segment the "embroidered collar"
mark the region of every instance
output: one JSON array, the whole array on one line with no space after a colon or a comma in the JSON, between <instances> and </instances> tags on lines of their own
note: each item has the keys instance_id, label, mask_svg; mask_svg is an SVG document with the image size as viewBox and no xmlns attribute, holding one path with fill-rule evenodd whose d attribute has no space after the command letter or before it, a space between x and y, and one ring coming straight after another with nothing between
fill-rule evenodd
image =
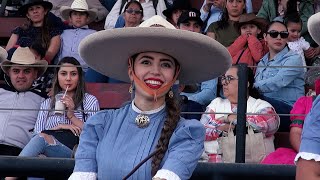
<instances>
[{"instance_id":1,"label":"embroidered collar","mask_svg":"<svg viewBox=\"0 0 320 180\"><path fill-rule=\"evenodd\" d=\"M147 111L141 111L136 105L135 107L134 101L133 99L132 104L132 109L136 112L140 114L151 115L149 114L154 114L159 112L165 108L165 104L164 104L158 108L153 110Z\"/></svg>"}]
</instances>

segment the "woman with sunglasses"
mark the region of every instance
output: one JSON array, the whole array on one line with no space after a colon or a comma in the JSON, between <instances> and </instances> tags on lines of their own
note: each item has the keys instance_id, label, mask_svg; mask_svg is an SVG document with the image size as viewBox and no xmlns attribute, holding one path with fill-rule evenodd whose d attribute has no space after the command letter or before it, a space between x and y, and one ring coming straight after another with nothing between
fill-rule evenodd
<instances>
[{"instance_id":1,"label":"woman with sunglasses","mask_svg":"<svg viewBox=\"0 0 320 180\"><path fill-rule=\"evenodd\" d=\"M258 90L261 99L268 101L275 108L277 113L282 114L290 114L293 105L297 100L297 99L305 94L304 87L304 69L300 67L291 67L294 66L303 66L301 56L289 50L287 43L289 34L287 28L282 22L276 21L271 23L267 29L267 33L264 34L264 38L270 51L259 62L256 70L254 87ZM281 125L279 131L289 132L290 120L289 116L283 116L281 119ZM278 67L280 66L291 66L289 67Z\"/></svg>"},{"instance_id":2,"label":"woman with sunglasses","mask_svg":"<svg viewBox=\"0 0 320 180\"><path fill-rule=\"evenodd\" d=\"M239 70L238 65L233 65L220 79L223 86L223 92L226 99L223 99L219 97L215 99L207 106L206 113L202 115L201 120L200 120L204 125L206 129L205 152L208 157L208 162L223 162L223 154L218 153L219 146L218 143L218 138L228 133L229 128L234 129L237 124L237 115L231 114L237 112L238 96L238 88ZM255 132L261 132L265 134L266 139L265 144L270 148L266 148L266 152L270 153L274 151L273 138L274 133L276 132L279 126L280 120L273 107L267 102L263 100L254 98L255 92L252 87L254 82L253 71L248 67L248 88L247 113L256 113L260 115L247 115L246 117L247 125L251 126ZM213 114L222 112L227 114ZM257 163L262 160L260 158Z\"/></svg>"},{"instance_id":3,"label":"woman with sunglasses","mask_svg":"<svg viewBox=\"0 0 320 180\"><path fill-rule=\"evenodd\" d=\"M139 25L142 21L143 17L143 9L141 3L137 1L130 1L125 7L125 11L123 15L123 16L125 23L124 27L135 27Z\"/></svg>"}]
</instances>

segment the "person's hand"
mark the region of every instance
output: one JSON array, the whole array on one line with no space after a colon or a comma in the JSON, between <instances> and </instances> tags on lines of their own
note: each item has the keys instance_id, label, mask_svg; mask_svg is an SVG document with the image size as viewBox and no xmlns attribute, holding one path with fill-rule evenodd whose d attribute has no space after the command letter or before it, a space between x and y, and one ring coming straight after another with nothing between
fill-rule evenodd
<instances>
[{"instance_id":1,"label":"person's hand","mask_svg":"<svg viewBox=\"0 0 320 180\"><path fill-rule=\"evenodd\" d=\"M75 105L73 99L69 96L67 95L63 98L61 98L62 102L65 104L67 111L67 117L69 118L75 115L74 114Z\"/></svg>"},{"instance_id":2,"label":"person's hand","mask_svg":"<svg viewBox=\"0 0 320 180\"><path fill-rule=\"evenodd\" d=\"M237 119L237 115L236 115L231 114L227 116L227 121L228 123L232 122Z\"/></svg>"},{"instance_id":3,"label":"person's hand","mask_svg":"<svg viewBox=\"0 0 320 180\"><path fill-rule=\"evenodd\" d=\"M310 48L304 51L305 57L309 59L313 58L314 57L319 54L319 48L315 48L311 47Z\"/></svg>"},{"instance_id":4,"label":"person's hand","mask_svg":"<svg viewBox=\"0 0 320 180\"><path fill-rule=\"evenodd\" d=\"M53 92L53 88L46 88L47 95L50 97L52 97L54 93Z\"/></svg>"},{"instance_id":5,"label":"person's hand","mask_svg":"<svg viewBox=\"0 0 320 180\"><path fill-rule=\"evenodd\" d=\"M79 136L81 132L81 128L76 126L72 124L59 124L59 125L51 129L54 130L64 129L68 130L72 131L72 132L75 136Z\"/></svg>"},{"instance_id":6,"label":"person's hand","mask_svg":"<svg viewBox=\"0 0 320 180\"><path fill-rule=\"evenodd\" d=\"M229 127L230 127L232 131L235 127L234 125L226 124L224 125L220 125L222 126L217 127L217 130L228 132L229 131Z\"/></svg>"},{"instance_id":7,"label":"person's hand","mask_svg":"<svg viewBox=\"0 0 320 180\"><path fill-rule=\"evenodd\" d=\"M206 0L206 4L204 5L203 9L205 12L209 12L211 8L211 7L214 3L214 0Z\"/></svg>"}]
</instances>

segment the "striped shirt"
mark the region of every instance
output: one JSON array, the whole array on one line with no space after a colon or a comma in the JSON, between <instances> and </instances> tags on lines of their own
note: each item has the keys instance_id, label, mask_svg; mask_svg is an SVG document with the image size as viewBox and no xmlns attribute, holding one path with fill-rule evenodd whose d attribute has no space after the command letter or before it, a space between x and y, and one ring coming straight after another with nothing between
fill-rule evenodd
<instances>
[{"instance_id":1,"label":"striped shirt","mask_svg":"<svg viewBox=\"0 0 320 180\"><path fill-rule=\"evenodd\" d=\"M50 111L46 111L51 108L51 98L47 98L41 105L40 109L34 129L34 134L37 134L44 130L49 130L59 125L60 124L72 124L72 123L67 117L65 112L64 114L66 115L58 115L54 114L54 110ZM97 98L94 96L87 93L85 93L83 104L85 120L86 120L98 111L100 110L99 104ZM83 121L84 121L82 110L81 106L74 111L74 115L79 119Z\"/></svg>"}]
</instances>

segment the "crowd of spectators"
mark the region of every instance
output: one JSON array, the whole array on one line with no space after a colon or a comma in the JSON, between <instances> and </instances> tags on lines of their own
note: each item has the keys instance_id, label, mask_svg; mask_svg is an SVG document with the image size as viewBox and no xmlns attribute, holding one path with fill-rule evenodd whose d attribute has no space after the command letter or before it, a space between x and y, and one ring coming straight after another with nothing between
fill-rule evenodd
<instances>
[{"instance_id":1,"label":"crowd of spectators","mask_svg":"<svg viewBox=\"0 0 320 180\"><path fill-rule=\"evenodd\" d=\"M23 108L27 104L30 109L45 109L55 108L52 102L58 85L60 91L68 91L70 99L65 99L65 103L71 100L72 108L66 104L67 112L62 120L47 112L39 111L0 111L0 155L7 155L36 156L39 152L30 154L31 149L23 150L29 142L32 149L42 136L48 144L56 142L40 132L44 130L71 129L78 136L81 132L82 124L90 115L85 115L74 110L99 110L98 101L93 96L81 91L82 95L77 94L86 82L113 83L123 83L103 75L88 66L79 53L78 48L82 39L97 32L87 26L94 21L105 21L104 25L105 29L137 27L143 21L155 15L162 16L178 29L201 33L214 39L227 48L233 60L233 65L223 77L195 84L177 84L176 92L179 96L182 112L206 112L202 116L198 114L192 115L182 114L185 118L200 119L206 129L206 141L214 141L221 137L228 129L236 127L237 117L231 114L236 112L238 92L237 87L239 79L237 66L240 62L247 64L250 70L248 88L249 92L254 91L254 95L248 94L249 113L260 113L260 115L247 116L247 126L251 126L255 132L263 132L266 138L272 137L277 131L290 132L290 140L293 147L290 151L295 155L299 149L301 132L305 117L288 114L307 114L311 108L314 97L306 97L314 91L318 72L312 69L319 64L320 47L311 37L307 28L308 18L318 11L320 2L310 0L263 0L262 5L256 15L252 10L252 0L205 0L199 10L192 7L189 1L183 0L141 0L137 1L113 0L98 1L88 0L60 1L31 0L19 8L19 13L27 18L28 22L12 30L12 34L4 50L0 51L0 59L4 82L0 88L0 106L4 108ZM208 162L222 162L222 155L218 153L217 149L206 149ZM47 64L56 65L68 64L83 67L65 70L60 74L61 69L47 68ZM14 66L22 65L42 64L41 68ZM278 164L293 164L293 157L282 161ZM72 85L71 80L77 76L76 84L82 84L69 89ZM310 84L306 87L305 82L311 76L316 76ZM48 150L42 148L40 154L51 156ZM67 148L67 154L63 154L62 157L70 156L72 148ZM262 163L274 163L271 156ZM64 76L70 79L63 83L59 78ZM214 112L223 112L227 115L218 115ZM198 57L193 57L196 64Z\"/></svg>"}]
</instances>

